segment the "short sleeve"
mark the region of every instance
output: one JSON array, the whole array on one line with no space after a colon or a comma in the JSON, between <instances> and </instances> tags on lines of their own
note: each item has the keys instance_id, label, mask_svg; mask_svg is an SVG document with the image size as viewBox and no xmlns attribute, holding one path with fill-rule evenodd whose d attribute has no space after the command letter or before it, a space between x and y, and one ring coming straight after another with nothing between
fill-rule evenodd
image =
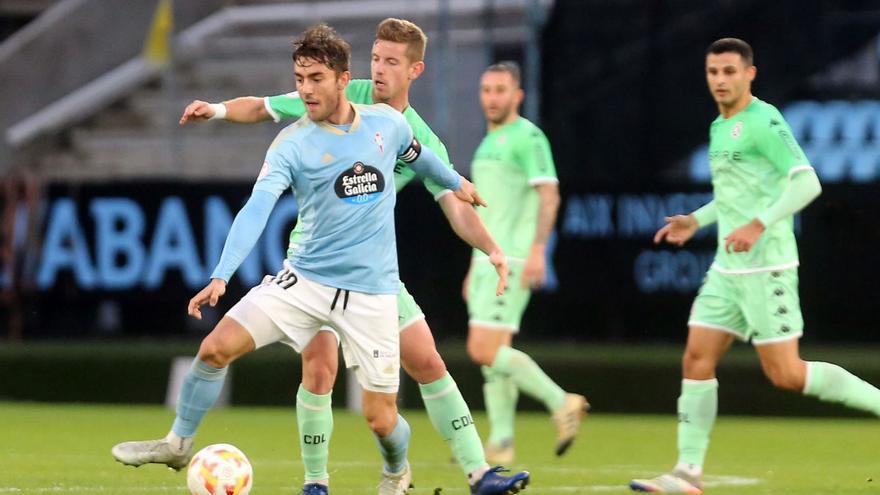
<instances>
[{"instance_id":1,"label":"short sleeve","mask_svg":"<svg viewBox=\"0 0 880 495\"><path fill-rule=\"evenodd\" d=\"M543 132L539 128L535 127L526 132L525 136L517 141L517 152L518 162L525 173L530 185L536 185L548 183L558 183L557 175L549 142Z\"/></svg>"},{"instance_id":2,"label":"short sleeve","mask_svg":"<svg viewBox=\"0 0 880 495\"><path fill-rule=\"evenodd\" d=\"M252 191L263 191L271 193L277 198L294 185L293 174L296 158L295 153L292 147L286 146L287 147L271 149L267 154L261 170Z\"/></svg>"},{"instance_id":3,"label":"short sleeve","mask_svg":"<svg viewBox=\"0 0 880 495\"><path fill-rule=\"evenodd\" d=\"M758 129L755 140L758 151L778 170L789 177L798 171L812 168L806 156L794 137L790 127L781 115L776 114L758 125Z\"/></svg>"},{"instance_id":4,"label":"short sleeve","mask_svg":"<svg viewBox=\"0 0 880 495\"><path fill-rule=\"evenodd\" d=\"M306 113L304 104L301 99L298 92L293 92L279 95L263 97L264 105L269 114L275 122L287 119L297 119Z\"/></svg>"}]
</instances>

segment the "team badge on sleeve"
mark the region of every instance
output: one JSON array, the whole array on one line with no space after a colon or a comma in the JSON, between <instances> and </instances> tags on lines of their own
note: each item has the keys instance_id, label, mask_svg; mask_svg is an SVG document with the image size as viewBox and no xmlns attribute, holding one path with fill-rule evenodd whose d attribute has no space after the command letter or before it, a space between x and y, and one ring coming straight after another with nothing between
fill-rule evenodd
<instances>
[{"instance_id":1,"label":"team badge on sleeve","mask_svg":"<svg viewBox=\"0 0 880 495\"><path fill-rule=\"evenodd\" d=\"M380 197L385 188L385 180L383 175L380 170L372 166L366 165L359 161L354 163L352 167L342 172L336 180L334 188L337 196L348 203L357 204L362 204L374 201Z\"/></svg>"}]
</instances>

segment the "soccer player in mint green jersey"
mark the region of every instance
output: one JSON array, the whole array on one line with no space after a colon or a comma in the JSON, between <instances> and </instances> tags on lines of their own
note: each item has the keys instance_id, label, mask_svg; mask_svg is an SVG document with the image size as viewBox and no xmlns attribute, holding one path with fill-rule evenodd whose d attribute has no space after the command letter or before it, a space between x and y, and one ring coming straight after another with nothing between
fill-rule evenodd
<instances>
[{"instance_id":1,"label":"soccer player in mint green jersey","mask_svg":"<svg viewBox=\"0 0 880 495\"><path fill-rule=\"evenodd\" d=\"M572 443L588 406L583 395L566 393L526 354L512 347L512 336L519 331L520 320L530 298L531 290L544 285L546 246L554 225L559 203L558 182L548 141L539 128L518 114L518 107L523 98L519 67L510 61L491 66L483 73L480 83L480 99L488 124L488 133L476 150L472 166L472 178L491 196L492 208L479 213L507 255L511 270L511 285L503 296L495 297L491 287L493 267L482 253L474 252L469 272L463 284L463 295L467 301L469 316L468 352L472 360L481 366L485 378L484 397L491 428L485 451L490 462L509 463L513 460L514 419L518 392L522 391L542 402L552 414L557 427L556 455L562 455Z\"/></svg>"},{"instance_id":2,"label":"soccer player in mint green jersey","mask_svg":"<svg viewBox=\"0 0 880 495\"><path fill-rule=\"evenodd\" d=\"M767 378L777 387L880 415L880 390L838 366L823 362L807 362L801 359L798 346L803 327L798 291L798 252L793 229L793 215L805 207L822 192L818 178L777 108L751 95L751 84L756 74L751 47L741 39L725 38L712 43L707 50L705 67L709 90L717 104L720 114L711 124L709 153L714 199L689 215L670 216L654 238L657 243L664 241L681 246L700 228L717 222L719 249L694 302L688 322L688 337L683 359L683 381L678 403L678 461L671 472L652 479L634 480L629 484L634 491L701 494L703 466L718 406L716 366L734 340L752 341Z\"/></svg>"},{"instance_id":3,"label":"soccer player in mint green jersey","mask_svg":"<svg viewBox=\"0 0 880 495\"><path fill-rule=\"evenodd\" d=\"M431 332L417 303L401 284L398 300L401 364L409 375L418 382L429 417L437 430L449 443L456 459L469 479L472 494L504 494L514 485L522 487L528 479L528 473L517 473L510 477L500 476L497 469L488 470L480 439L471 420L462 422L461 418L471 418L469 409L437 350ZM398 19L385 19L378 27L376 40L373 46L371 68L372 80L353 80L346 89L346 97L354 103L384 102L401 112L421 144L434 151L451 167L445 146L409 104L408 93L410 85L424 70L425 35L414 23ZM180 122L199 121L221 118L241 123L299 118L305 111L305 105L297 92L263 98L239 97L218 105L196 100L185 109ZM437 199L457 234L474 247L489 255L499 272L507 272L505 257L471 206L449 195L447 189L426 178L424 183L429 192ZM332 332L322 332L310 342L303 352L303 383L329 394L336 377L336 367L326 367L328 356L336 356L337 338ZM415 171L400 161L394 173L395 185L398 191L416 178ZM398 486L405 483L386 472L383 476L383 484ZM291 235L291 246L298 244L303 224L298 223Z\"/></svg>"}]
</instances>

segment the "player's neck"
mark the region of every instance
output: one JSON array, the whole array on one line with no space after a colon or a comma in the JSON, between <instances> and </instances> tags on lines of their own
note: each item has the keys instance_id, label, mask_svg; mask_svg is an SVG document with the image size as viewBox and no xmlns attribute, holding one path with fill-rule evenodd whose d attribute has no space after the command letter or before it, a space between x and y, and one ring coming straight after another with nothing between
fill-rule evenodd
<instances>
[{"instance_id":1,"label":"player's neck","mask_svg":"<svg viewBox=\"0 0 880 495\"><path fill-rule=\"evenodd\" d=\"M490 121L488 123L488 132L491 132L497 129L514 122L521 117L517 112L511 112L504 120L497 123Z\"/></svg>"},{"instance_id":2,"label":"player's neck","mask_svg":"<svg viewBox=\"0 0 880 495\"><path fill-rule=\"evenodd\" d=\"M355 115L354 110L347 98L343 95L340 99L335 111L326 119L328 123L335 125L343 125L352 123Z\"/></svg>"},{"instance_id":3,"label":"player's neck","mask_svg":"<svg viewBox=\"0 0 880 495\"><path fill-rule=\"evenodd\" d=\"M504 120L496 123L497 122L488 121L488 131L491 132L502 127L514 122L521 117L517 112L511 112Z\"/></svg>"},{"instance_id":4,"label":"player's neck","mask_svg":"<svg viewBox=\"0 0 880 495\"><path fill-rule=\"evenodd\" d=\"M403 113L409 105L408 95L408 91L404 91L395 97L386 102L385 103L400 112Z\"/></svg>"},{"instance_id":5,"label":"player's neck","mask_svg":"<svg viewBox=\"0 0 880 495\"><path fill-rule=\"evenodd\" d=\"M719 111L723 118L727 119L735 115L747 107L752 101L754 97L750 92L746 92L737 102L730 106L718 105Z\"/></svg>"}]
</instances>

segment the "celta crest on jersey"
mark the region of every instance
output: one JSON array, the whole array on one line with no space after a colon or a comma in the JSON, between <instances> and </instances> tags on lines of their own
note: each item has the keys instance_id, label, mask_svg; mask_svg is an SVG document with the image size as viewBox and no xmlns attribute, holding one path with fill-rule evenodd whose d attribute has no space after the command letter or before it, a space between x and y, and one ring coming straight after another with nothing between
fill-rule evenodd
<instances>
[{"instance_id":1,"label":"celta crest on jersey","mask_svg":"<svg viewBox=\"0 0 880 495\"><path fill-rule=\"evenodd\" d=\"M381 171L374 167L358 162L353 163L352 167L341 173L335 182L335 191L338 197L349 203L356 204L364 204L378 199L385 188L385 180Z\"/></svg>"}]
</instances>

